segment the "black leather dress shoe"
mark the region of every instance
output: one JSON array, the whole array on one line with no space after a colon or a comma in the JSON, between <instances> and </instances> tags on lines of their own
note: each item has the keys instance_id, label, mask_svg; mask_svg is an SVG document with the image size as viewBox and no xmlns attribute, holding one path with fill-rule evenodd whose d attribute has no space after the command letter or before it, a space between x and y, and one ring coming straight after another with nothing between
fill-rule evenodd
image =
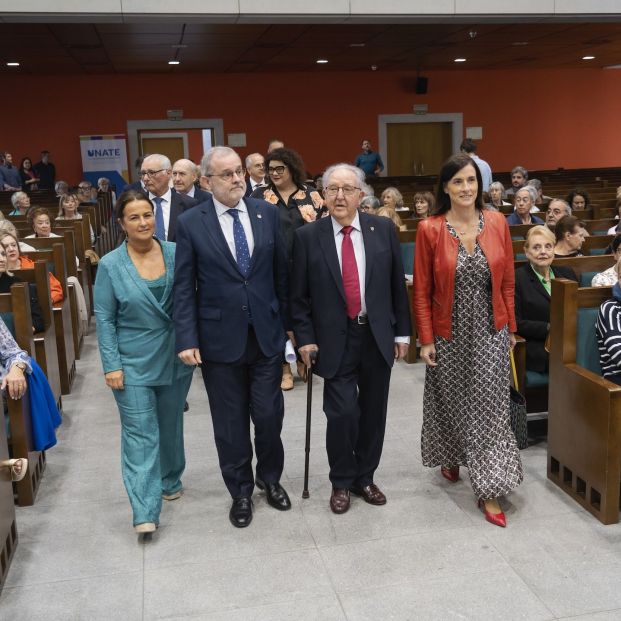
<instances>
[{"instance_id":1,"label":"black leather dress shoe","mask_svg":"<svg viewBox=\"0 0 621 621\"><path fill-rule=\"evenodd\" d=\"M289 510L291 507L291 503L288 494L278 482L274 483L266 483L257 478L256 480L256 484L259 489L265 491L268 504L269 504L276 509L282 511Z\"/></svg>"},{"instance_id":2,"label":"black leather dress shoe","mask_svg":"<svg viewBox=\"0 0 621 621\"><path fill-rule=\"evenodd\" d=\"M240 498L234 499L229 513L230 522L236 527L241 528L246 527L252 522L252 500L248 497L244 497Z\"/></svg>"}]
</instances>

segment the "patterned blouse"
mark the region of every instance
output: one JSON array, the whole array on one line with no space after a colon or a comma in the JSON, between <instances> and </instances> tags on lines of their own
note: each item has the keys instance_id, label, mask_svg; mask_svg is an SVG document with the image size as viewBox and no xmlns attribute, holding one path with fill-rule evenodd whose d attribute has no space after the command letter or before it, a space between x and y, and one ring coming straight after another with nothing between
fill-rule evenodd
<instances>
[{"instance_id":1,"label":"patterned blouse","mask_svg":"<svg viewBox=\"0 0 621 621\"><path fill-rule=\"evenodd\" d=\"M30 373L32 370L30 362L30 358L26 352L20 349L3 320L0 318L0 377L4 378L13 364L17 362L24 363L27 368L25 372Z\"/></svg>"},{"instance_id":2,"label":"patterned blouse","mask_svg":"<svg viewBox=\"0 0 621 621\"><path fill-rule=\"evenodd\" d=\"M598 287L611 286L615 285L618 281L616 266L612 266L606 270L595 275L592 280L591 285L593 287Z\"/></svg>"}]
</instances>

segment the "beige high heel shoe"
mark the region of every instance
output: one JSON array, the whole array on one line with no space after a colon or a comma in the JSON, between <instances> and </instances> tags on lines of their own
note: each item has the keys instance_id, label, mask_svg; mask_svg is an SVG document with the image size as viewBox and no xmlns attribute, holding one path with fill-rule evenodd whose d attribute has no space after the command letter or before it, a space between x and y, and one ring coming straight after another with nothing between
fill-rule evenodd
<instances>
[{"instance_id":1,"label":"beige high heel shoe","mask_svg":"<svg viewBox=\"0 0 621 621\"><path fill-rule=\"evenodd\" d=\"M28 460L25 458L18 458L16 459L11 459L0 462L0 467L5 467L9 469L11 473L11 481L16 482L21 481L25 476L27 472L28 466Z\"/></svg>"},{"instance_id":2,"label":"beige high heel shoe","mask_svg":"<svg viewBox=\"0 0 621 621\"><path fill-rule=\"evenodd\" d=\"M134 529L137 534L142 534L153 533L156 529L156 524L148 522L146 523L137 524Z\"/></svg>"}]
</instances>

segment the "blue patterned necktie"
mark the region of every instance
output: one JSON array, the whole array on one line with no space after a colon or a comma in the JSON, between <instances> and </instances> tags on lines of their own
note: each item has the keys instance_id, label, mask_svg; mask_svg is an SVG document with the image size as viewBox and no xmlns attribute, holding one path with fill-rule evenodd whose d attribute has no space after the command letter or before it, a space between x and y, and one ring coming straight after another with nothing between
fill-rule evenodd
<instances>
[{"instance_id":1,"label":"blue patterned necktie","mask_svg":"<svg viewBox=\"0 0 621 621\"><path fill-rule=\"evenodd\" d=\"M239 209L228 209L228 213L233 219L233 231L237 263L243 275L247 276L250 266L250 253L244 229L239 217Z\"/></svg>"},{"instance_id":2,"label":"blue patterned necktie","mask_svg":"<svg viewBox=\"0 0 621 621\"><path fill-rule=\"evenodd\" d=\"M157 238L161 240L166 240L164 219L162 205L163 197L155 197L152 201L156 204L155 215L156 225L156 229L155 233Z\"/></svg>"}]
</instances>

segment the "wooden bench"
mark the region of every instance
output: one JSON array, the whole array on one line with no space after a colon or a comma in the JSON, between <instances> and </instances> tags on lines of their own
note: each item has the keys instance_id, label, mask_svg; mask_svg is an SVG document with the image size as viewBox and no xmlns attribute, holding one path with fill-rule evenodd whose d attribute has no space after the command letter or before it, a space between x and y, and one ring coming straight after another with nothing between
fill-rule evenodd
<instances>
[{"instance_id":1,"label":"wooden bench","mask_svg":"<svg viewBox=\"0 0 621 621\"><path fill-rule=\"evenodd\" d=\"M17 494L17 503L21 506L28 506L33 504L45 465L45 453L41 451L35 451L33 447L32 428L28 398L17 400L7 398L10 437L9 443L12 458L25 457L29 460L28 471L24 479L13 484ZM16 283L11 288L11 293L0 294L0 313L12 315L14 337L19 347L27 352L30 356L34 357L34 347L28 285L24 283Z\"/></svg>"},{"instance_id":2,"label":"wooden bench","mask_svg":"<svg viewBox=\"0 0 621 621\"><path fill-rule=\"evenodd\" d=\"M610 287L578 289L577 283L560 279L553 281L550 370L550 401L548 429L547 477L605 525L619 522L619 509L621 478L621 387L605 379L598 373L597 346L594 323L600 304L610 297Z\"/></svg>"},{"instance_id":3,"label":"wooden bench","mask_svg":"<svg viewBox=\"0 0 621 621\"><path fill-rule=\"evenodd\" d=\"M0 594L6 581L9 569L18 541L13 489L10 471L6 468L0 469ZM5 424L0 425L0 461L5 461L9 459L9 452L5 430Z\"/></svg>"}]
</instances>

